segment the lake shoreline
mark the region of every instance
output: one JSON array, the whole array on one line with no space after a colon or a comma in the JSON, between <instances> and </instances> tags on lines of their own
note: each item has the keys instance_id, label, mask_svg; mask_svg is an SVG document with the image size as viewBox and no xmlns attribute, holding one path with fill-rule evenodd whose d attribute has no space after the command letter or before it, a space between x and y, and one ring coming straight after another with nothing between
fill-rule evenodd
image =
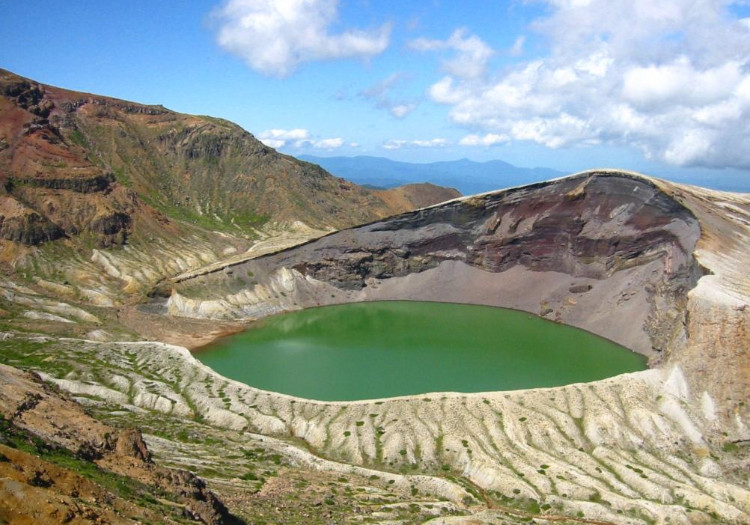
<instances>
[{"instance_id":1,"label":"lake shoreline","mask_svg":"<svg viewBox=\"0 0 750 525\"><path fill-rule=\"evenodd\" d=\"M551 321L524 311L479 305L413 301L374 301L312 308L264 318L263 326L203 347L194 356L222 374L258 388L304 398L331 401L347 401L415 395L440 391L473 392L543 388L596 380L648 368L643 356L611 341L586 331Z\"/></svg>"}]
</instances>

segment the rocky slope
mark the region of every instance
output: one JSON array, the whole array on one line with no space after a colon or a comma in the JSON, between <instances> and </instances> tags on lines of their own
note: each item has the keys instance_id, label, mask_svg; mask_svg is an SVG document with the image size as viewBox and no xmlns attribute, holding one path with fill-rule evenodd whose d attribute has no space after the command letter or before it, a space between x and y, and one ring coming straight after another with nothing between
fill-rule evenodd
<instances>
[{"instance_id":1,"label":"rocky slope","mask_svg":"<svg viewBox=\"0 0 750 525\"><path fill-rule=\"evenodd\" d=\"M167 307L172 314L231 318L260 317L279 310L339 302L384 299L418 299L476 303L523 309L595 332L656 359L684 337L686 295L704 272L692 254L701 231L697 217L648 180L616 174L592 173L543 184L463 199L333 234L303 246L236 265L198 278L180 280L171 290Z\"/></svg>"},{"instance_id":2,"label":"rocky slope","mask_svg":"<svg viewBox=\"0 0 750 525\"><path fill-rule=\"evenodd\" d=\"M750 284L743 270L750 262L748 197L677 185L620 172L589 172L551 182L461 199L337 233L296 248L225 268L221 271L177 282L162 291L169 296L164 308L174 315L239 319L316 305L365 300L410 299L464 302L510 307L525 310L605 336L649 357L652 365L677 363L687 371L690 384L709 393L724 421L730 424L737 439L747 439L745 399L750 395L747 364Z\"/></svg>"},{"instance_id":3,"label":"rocky slope","mask_svg":"<svg viewBox=\"0 0 750 525\"><path fill-rule=\"evenodd\" d=\"M456 192L432 189L428 198L407 188L380 195L329 174L320 167L277 153L236 125L219 119L180 114L158 106L150 106L47 86L0 69L0 261L7 271L18 271L61 284L75 283L76 293L97 292L117 301L123 288L131 293L153 285L154 280L213 262L228 255L248 249L256 240L285 233L305 238L453 197ZM115 282L84 283L76 273L91 273L90 262ZM57 266L61 260L72 266L63 276Z\"/></svg>"},{"instance_id":4,"label":"rocky slope","mask_svg":"<svg viewBox=\"0 0 750 525\"><path fill-rule=\"evenodd\" d=\"M0 367L0 521L70 518L73 522L117 522L125 515L141 521L176 521L191 513L212 521L222 509L194 476L167 472L166 465L198 472L234 513L252 522L315 523L348 522L476 524L538 522L626 524L750 523L750 430L748 360L750 349L750 197L672 184L630 173L595 171L540 184L455 200L315 238L336 227L415 204L424 191L373 195L259 145L250 135L226 122L39 85L4 72L0 76L0 265L0 362L37 371L86 409L28 375ZM185 348L143 339L197 343L238 328L248 319L315 305L381 299L442 300L515 307L604 335L650 357L651 370L592 383L526 391L473 394L444 393L352 403L324 403L265 392L223 378L196 361ZM153 298L146 304L136 304L148 290ZM124 429L138 424L144 435ZM304 188L303 196L284 187Z\"/></svg>"},{"instance_id":5,"label":"rocky slope","mask_svg":"<svg viewBox=\"0 0 750 525\"><path fill-rule=\"evenodd\" d=\"M0 425L0 513L0 519L5 523L21 523L30 517L38 523L88 523L93 522L130 523L132 519L176 523L185 519L209 524L238 523L201 479L186 471L178 471L155 466L139 431L135 429L119 430L100 423L86 414L82 407L43 383L38 377L0 364Z\"/></svg>"},{"instance_id":6,"label":"rocky slope","mask_svg":"<svg viewBox=\"0 0 750 525\"><path fill-rule=\"evenodd\" d=\"M461 193L457 190L428 183L415 183L385 190L375 190L372 192L388 204L391 209L399 209L408 210L421 208L460 197Z\"/></svg>"},{"instance_id":7,"label":"rocky slope","mask_svg":"<svg viewBox=\"0 0 750 525\"><path fill-rule=\"evenodd\" d=\"M95 234L101 244L122 244L143 219L145 202L172 219L186 219L214 228L232 229L241 233L268 222L291 223L298 220L318 229L347 226L396 212L370 192L324 171L320 167L277 153L234 124L218 119L179 114L158 106L149 106L47 86L1 71L0 76L0 163L8 217L22 221L15 229L12 221L3 225L4 238L32 244L87 232Z\"/></svg>"}]
</instances>

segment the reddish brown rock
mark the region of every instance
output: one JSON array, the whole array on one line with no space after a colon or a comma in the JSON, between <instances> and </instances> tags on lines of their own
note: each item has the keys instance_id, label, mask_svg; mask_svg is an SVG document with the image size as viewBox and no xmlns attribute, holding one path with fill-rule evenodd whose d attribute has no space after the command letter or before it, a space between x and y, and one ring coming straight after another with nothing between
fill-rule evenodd
<instances>
[{"instance_id":1,"label":"reddish brown rock","mask_svg":"<svg viewBox=\"0 0 750 525\"><path fill-rule=\"evenodd\" d=\"M48 447L65 449L81 460L95 462L99 467L173 495L194 519L210 524L234 523L234 519L220 500L208 489L202 480L190 472L165 468L154 464L139 430L112 428L88 416L82 407L40 380L38 376L0 364L0 415L10 431L17 429L35 437ZM71 515L71 519L90 520L97 516L109 517L114 509L127 505L103 488L82 479L76 474L42 460L11 451L0 445L0 451L6 459L16 465L20 474L11 478L16 484L0 478L0 501L19 500L14 509L4 510L0 504L0 518L21 524L24 516L30 517ZM92 504L103 499L110 502L103 511L75 505L75 498L84 490L84 486ZM61 503L39 509L28 501L48 500L53 496L62 495ZM0 457L0 474L4 463Z\"/></svg>"}]
</instances>

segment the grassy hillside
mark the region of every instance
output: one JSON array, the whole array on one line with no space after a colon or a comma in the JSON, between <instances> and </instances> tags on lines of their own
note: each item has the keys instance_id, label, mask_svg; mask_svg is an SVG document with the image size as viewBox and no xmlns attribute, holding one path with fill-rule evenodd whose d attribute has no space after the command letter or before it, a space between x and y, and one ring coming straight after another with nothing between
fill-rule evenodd
<instances>
[{"instance_id":1,"label":"grassy hillside","mask_svg":"<svg viewBox=\"0 0 750 525\"><path fill-rule=\"evenodd\" d=\"M158 106L148 106L45 86L3 71L0 75L0 165L7 202L17 202L27 214L36 212L40 218L28 219L25 224L39 223L32 234L15 233L16 239L32 244L92 230L112 242L121 243L128 234L137 232L139 219L145 214L144 204L171 219L186 220L208 228L246 231L266 223L301 221L313 227L343 227L390 213L387 206L367 190L332 176L318 166L279 154L236 125L220 119L179 114ZM71 218L70 207L80 210ZM6 231L5 239L14 235Z\"/></svg>"},{"instance_id":2,"label":"grassy hillside","mask_svg":"<svg viewBox=\"0 0 750 525\"><path fill-rule=\"evenodd\" d=\"M121 290L132 292L146 289L162 278L244 252L258 242L284 233L289 244L336 229L368 221L452 197L452 192L431 191L429 198L412 191L379 194L332 175L316 165L278 153L235 124L221 119L176 113L161 106L150 106L52 87L0 70L0 265L29 282L40 278L73 289L53 291L85 300L102 293L109 297L104 303L111 303Z\"/></svg>"}]
</instances>

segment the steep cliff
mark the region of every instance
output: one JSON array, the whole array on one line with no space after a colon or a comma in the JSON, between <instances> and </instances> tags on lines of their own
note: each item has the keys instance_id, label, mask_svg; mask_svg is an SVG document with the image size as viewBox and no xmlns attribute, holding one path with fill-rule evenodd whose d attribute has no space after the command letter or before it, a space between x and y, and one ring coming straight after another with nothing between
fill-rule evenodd
<instances>
[{"instance_id":1,"label":"steep cliff","mask_svg":"<svg viewBox=\"0 0 750 525\"><path fill-rule=\"evenodd\" d=\"M649 357L651 366L681 366L694 390L709 392L715 411L736 430L735 439L746 439L743 422L749 413L744 401L750 393L746 355L750 352L748 301L750 289L744 268L750 263L747 197L670 184L632 174L616 172L588 172L560 180L462 199L339 232L296 248L172 284L166 307L173 315L241 319L317 305L368 300L408 299L462 302L519 308L605 336Z\"/></svg>"}]
</instances>

